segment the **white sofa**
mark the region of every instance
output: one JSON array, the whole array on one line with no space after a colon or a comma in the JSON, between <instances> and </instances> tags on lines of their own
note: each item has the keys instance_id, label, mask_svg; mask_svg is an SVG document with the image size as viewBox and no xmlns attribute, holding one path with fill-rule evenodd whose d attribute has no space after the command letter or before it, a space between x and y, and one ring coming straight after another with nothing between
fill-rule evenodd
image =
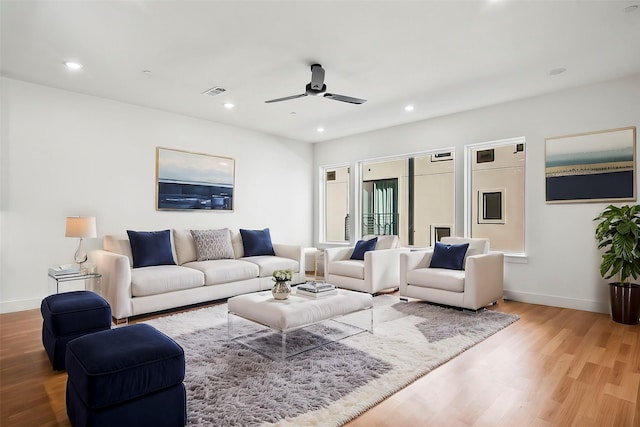
<instances>
[{"instance_id":1,"label":"white sofa","mask_svg":"<svg viewBox=\"0 0 640 427\"><path fill-rule=\"evenodd\" d=\"M133 268L133 256L128 236L106 235L103 240L103 249L90 252L90 258L102 276L101 285L101 294L111 305L112 315L118 323L124 322L128 317L210 301L227 298L241 294L271 289L273 285L272 276L273 271L279 269L290 269L294 272L292 285L305 282L304 249L298 245L272 244L276 256L266 255L245 257L243 244L240 232L230 231L234 258L197 261L197 251L195 242L189 230L180 230L172 229L171 234L171 248L176 265L161 265Z\"/></svg>"},{"instance_id":2,"label":"white sofa","mask_svg":"<svg viewBox=\"0 0 640 427\"><path fill-rule=\"evenodd\" d=\"M324 280L338 287L374 294L386 289L399 288L399 258L401 253L409 252L409 248L397 248L398 236L389 235L387 236L364 236L362 240L369 240L374 237L378 237L375 250L364 252L364 260L351 259L355 247L326 248L324 256Z\"/></svg>"},{"instance_id":3,"label":"white sofa","mask_svg":"<svg viewBox=\"0 0 640 427\"><path fill-rule=\"evenodd\" d=\"M459 270L443 268L430 268L431 261L434 253L433 249L412 252L401 255L400 260L400 284L399 289L400 299L406 301L408 297L415 298L435 303L475 310L495 302L503 297L503 282L504 254L490 251L488 239L447 237L441 239L442 243L449 244L470 243L464 258L463 270Z\"/></svg>"}]
</instances>

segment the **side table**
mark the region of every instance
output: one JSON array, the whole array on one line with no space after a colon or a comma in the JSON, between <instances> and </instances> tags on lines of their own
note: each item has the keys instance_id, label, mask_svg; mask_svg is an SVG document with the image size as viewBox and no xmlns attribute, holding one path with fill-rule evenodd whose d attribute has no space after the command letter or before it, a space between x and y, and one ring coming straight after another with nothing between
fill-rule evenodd
<instances>
[{"instance_id":1,"label":"side table","mask_svg":"<svg viewBox=\"0 0 640 427\"><path fill-rule=\"evenodd\" d=\"M100 295L100 291L101 279L102 275L98 273L84 273L80 272L73 274L60 275L48 274L49 278L55 281L55 294L60 293L61 285L67 282L70 282L84 280L84 289L92 291ZM87 281L89 281L89 285L87 288ZM78 290L76 289L69 289L72 290Z\"/></svg>"}]
</instances>

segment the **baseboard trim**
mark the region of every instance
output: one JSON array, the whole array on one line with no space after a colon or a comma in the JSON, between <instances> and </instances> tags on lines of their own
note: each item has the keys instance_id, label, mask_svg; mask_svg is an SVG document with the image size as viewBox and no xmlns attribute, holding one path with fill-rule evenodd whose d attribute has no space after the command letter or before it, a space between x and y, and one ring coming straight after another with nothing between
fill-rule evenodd
<instances>
[{"instance_id":1,"label":"baseboard trim","mask_svg":"<svg viewBox=\"0 0 640 427\"><path fill-rule=\"evenodd\" d=\"M503 290L504 299L527 303L574 309L593 312L604 313L609 313L610 311L608 302L585 300L549 295L529 293L525 292L508 290Z\"/></svg>"},{"instance_id":2,"label":"baseboard trim","mask_svg":"<svg viewBox=\"0 0 640 427\"><path fill-rule=\"evenodd\" d=\"M22 311L40 308L41 303L43 299L26 299L22 300L17 300L0 302L0 314Z\"/></svg>"},{"instance_id":3,"label":"baseboard trim","mask_svg":"<svg viewBox=\"0 0 640 427\"><path fill-rule=\"evenodd\" d=\"M608 302L584 300L555 296L508 290L503 290L504 299L528 303L581 310L593 312L605 313L609 313L610 311ZM5 301L0 303L0 314L36 309L40 307L42 299L25 299L23 300Z\"/></svg>"}]
</instances>

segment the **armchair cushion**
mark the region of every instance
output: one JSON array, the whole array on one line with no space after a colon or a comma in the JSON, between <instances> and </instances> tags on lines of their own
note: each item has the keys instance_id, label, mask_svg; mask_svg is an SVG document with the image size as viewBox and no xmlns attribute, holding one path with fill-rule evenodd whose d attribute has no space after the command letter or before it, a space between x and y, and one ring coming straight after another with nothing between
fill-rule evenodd
<instances>
[{"instance_id":1,"label":"armchair cushion","mask_svg":"<svg viewBox=\"0 0 640 427\"><path fill-rule=\"evenodd\" d=\"M330 273L335 275L349 277L357 279L364 280L364 261L350 259L350 260L335 261L331 263L328 268Z\"/></svg>"},{"instance_id":2,"label":"armchair cushion","mask_svg":"<svg viewBox=\"0 0 640 427\"><path fill-rule=\"evenodd\" d=\"M369 240L359 240L356 244L354 248L353 252L350 259L357 260L364 260L364 252L375 250L378 239L379 238L375 237Z\"/></svg>"},{"instance_id":3,"label":"armchair cushion","mask_svg":"<svg viewBox=\"0 0 640 427\"><path fill-rule=\"evenodd\" d=\"M137 268L160 265L175 265L172 251L171 238L171 230L144 232L140 232L127 230L131 246L133 261L133 268Z\"/></svg>"},{"instance_id":4,"label":"armchair cushion","mask_svg":"<svg viewBox=\"0 0 640 427\"><path fill-rule=\"evenodd\" d=\"M245 257L265 255L275 255L270 235L269 227L262 230L252 230L240 229L240 233L242 238L244 253Z\"/></svg>"},{"instance_id":5,"label":"armchair cushion","mask_svg":"<svg viewBox=\"0 0 640 427\"><path fill-rule=\"evenodd\" d=\"M465 255L469 247L469 243L459 244L446 244L436 241L433 255L430 263L429 268L439 268L455 270L463 270Z\"/></svg>"},{"instance_id":6,"label":"armchair cushion","mask_svg":"<svg viewBox=\"0 0 640 427\"><path fill-rule=\"evenodd\" d=\"M465 271L448 269L432 268L419 268L408 272L407 271L406 278L408 284L425 288L430 288L443 290L453 292L463 292L465 289Z\"/></svg>"},{"instance_id":7,"label":"armchair cushion","mask_svg":"<svg viewBox=\"0 0 640 427\"><path fill-rule=\"evenodd\" d=\"M394 235L367 235L362 237L363 240L370 240L371 238L378 237L377 243L375 249L377 250L392 249L398 247L398 236Z\"/></svg>"}]
</instances>

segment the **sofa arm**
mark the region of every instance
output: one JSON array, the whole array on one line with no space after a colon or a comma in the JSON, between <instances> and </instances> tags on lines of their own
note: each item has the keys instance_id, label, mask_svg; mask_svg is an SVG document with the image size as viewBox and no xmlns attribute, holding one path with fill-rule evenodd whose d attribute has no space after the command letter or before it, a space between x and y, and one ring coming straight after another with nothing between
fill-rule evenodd
<instances>
[{"instance_id":1,"label":"sofa arm","mask_svg":"<svg viewBox=\"0 0 640 427\"><path fill-rule=\"evenodd\" d=\"M274 243L273 247L275 255L279 257L288 258L297 261L299 265L299 269L297 272L304 274L305 270L305 259L304 248L299 245L279 244Z\"/></svg>"},{"instance_id":2,"label":"sofa arm","mask_svg":"<svg viewBox=\"0 0 640 427\"><path fill-rule=\"evenodd\" d=\"M396 248L392 249L377 250L365 252L364 257L365 271L364 278L368 282L367 287L372 293L376 293L385 289L399 287L399 274L400 254L409 252L409 248Z\"/></svg>"},{"instance_id":3,"label":"sofa arm","mask_svg":"<svg viewBox=\"0 0 640 427\"><path fill-rule=\"evenodd\" d=\"M413 251L402 253L400 256L399 269L400 267L400 275L399 292L401 297L407 295L407 273L410 271L421 268L428 268L433 254L433 249L427 250Z\"/></svg>"},{"instance_id":4,"label":"sofa arm","mask_svg":"<svg viewBox=\"0 0 640 427\"><path fill-rule=\"evenodd\" d=\"M472 256L467 257L465 269L465 280L464 303L465 308L477 309L496 301L503 297L504 253L491 252L490 253Z\"/></svg>"},{"instance_id":5,"label":"sofa arm","mask_svg":"<svg viewBox=\"0 0 640 427\"><path fill-rule=\"evenodd\" d=\"M101 295L107 300L111 307L112 316L117 319L129 318L132 314L131 293L131 271L128 257L104 250L96 250L91 252L91 259L96 265L98 273L102 274L101 283Z\"/></svg>"},{"instance_id":6,"label":"sofa arm","mask_svg":"<svg viewBox=\"0 0 640 427\"><path fill-rule=\"evenodd\" d=\"M354 246L350 247L340 247L326 248L324 251L324 274L331 273L331 269L329 268L329 264L336 261L348 260L353 252Z\"/></svg>"}]
</instances>

